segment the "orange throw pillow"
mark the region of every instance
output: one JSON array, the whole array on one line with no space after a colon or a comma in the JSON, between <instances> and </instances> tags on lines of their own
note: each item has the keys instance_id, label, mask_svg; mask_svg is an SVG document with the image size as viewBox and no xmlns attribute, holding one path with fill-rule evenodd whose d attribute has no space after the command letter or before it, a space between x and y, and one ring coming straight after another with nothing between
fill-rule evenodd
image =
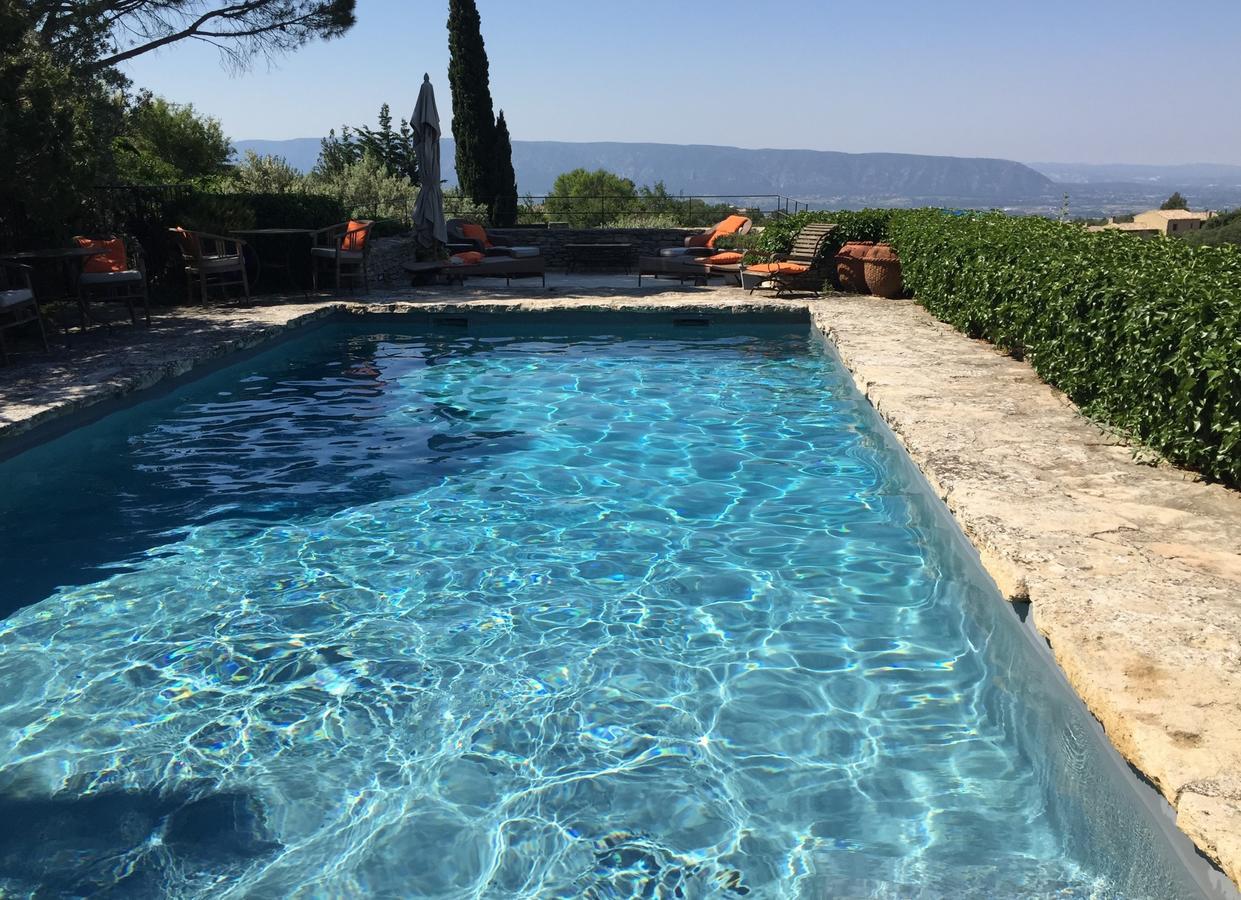
<instances>
[{"instance_id":1,"label":"orange throw pillow","mask_svg":"<svg viewBox=\"0 0 1241 900\"><path fill-rule=\"evenodd\" d=\"M362 230L354 231L354 229L365 229L366 223L353 220L349 220L343 240L341 249L347 251L363 251L367 236L367 230Z\"/></svg>"},{"instance_id":2,"label":"orange throw pillow","mask_svg":"<svg viewBox=\"0 0 1241 900\"><path fill-rule=\"evenodd\" d=\"M746 271L771 274L800 274L808 271L808 267L802 264L787 262L776 262L747 267Z\"/></svg>"},{"instance_id":3,"label":"orange throw pillow","mask_svg":"<svg viewBox=\"0 0 1241 900\"><path fill-rule=\"evenodd\" d=\"M461 229L462 234L467 238L481 243L483 247L490 248L493 246L486 231L482 226L471 223L463 223Z\"/></svg>"},{"instance_id":4,"label":"orange throw pillow","mask_svg":"<svg viewBox=\"0 0 1241 900\"><path fill-rule=\"evenodd\" d=\"M738 233L743 226L749 221L747 217L739 215L730 215L715 228L707 242L707 246L713 248L718 237Z\"/></svg>"},{"instance_id":5,"label":"orange throw pillow","mask_svg":"<svg viewBox=\"0 0 1241 900\"><path fill-rule=\"evenodd\" d=\"M481 263L485 256L483 253L476 251L466 251L454 255L450 258L453 265L475 265Z\"/></svg>"},{"instance_id":6,"label":"orange throw pillow","mask_svg":"<svg viewBox=\"0 0 1241 900\"><path fill-rule=\"evenodd\" d=\"M730 251L724 251L702 259L700 261L707 264L718 265L723 265L732 264L740 262L743 256L742 252Z\"/></svg>"},{"instance_id":7,"label":"orange throw pillow","mask_svg":"<svg viewBox=\"0 0 1241 900\"><path fill-rule=\"evenodd\" d=\"M83 261L82 271L86 273L105 273L120 272L128 270L127 257L123 241L119 236L106 240L93 239L79 236L74 239L79 247L100 250L98 255L88 257Z\"/></svg>"}]
</instances>

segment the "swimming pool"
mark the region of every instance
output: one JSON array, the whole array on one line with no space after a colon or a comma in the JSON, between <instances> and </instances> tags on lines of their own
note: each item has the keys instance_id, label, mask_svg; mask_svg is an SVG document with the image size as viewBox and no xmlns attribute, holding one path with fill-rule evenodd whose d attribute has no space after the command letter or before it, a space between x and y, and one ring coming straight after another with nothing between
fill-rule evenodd
<instances>
[{"instance_id":1,"label":"swimming pool","mask_svg":"<svg viewBox=\"0 0 1241 900\"><path fill-rule=\"evenodd\" d=\"M1197 885L1091 729L1091 723L978 567L954 525L805 321L664 322L641 328L615 320L471 319L333 325L0 463L0 571L6 572L0 638L0 890L114 891L136 895L235 896L712 896L1195 896Z\"/></svg>"}]
</instances>

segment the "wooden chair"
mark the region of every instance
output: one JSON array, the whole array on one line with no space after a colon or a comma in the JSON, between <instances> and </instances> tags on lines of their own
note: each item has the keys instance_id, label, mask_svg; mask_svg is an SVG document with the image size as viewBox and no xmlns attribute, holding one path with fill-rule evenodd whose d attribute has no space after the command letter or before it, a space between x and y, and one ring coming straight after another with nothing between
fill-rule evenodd
<instances>
[{"instance_id":1,"label":"wooden chair","mask_svg":"<svg viewBox=\"0 0 1241 900\"><path fill-rule=\"evenodd\" d=\"M312 285L314 290L318 291L318 280L320 269L325 268L335 274L335 288L340 290L342 278L356 278L361 273L364 289L369 293L368 262L370 245L369 236L374 223L370 220L351 220L316 231L312 237L311 258Z\"/></svg>"},{"instance_id":2,"label":"wooden chair","mask_svg":"<svg viewBox=\"0 0 1241 900\"><path fill-rule=\"evenodd\" d=\"M824 257L823 250L836 226L830 223L816 223L804 227L795 237L790 252L786 254L773 254L767 263L745 266L741 272L742 285L748 288L751 294L764 283L770 283L774 288L777 296L796 291L808 291L817 296L824 283L829 279L828 262Z\"/></svg>"},{"instance_id":3,"label":"wooden chair","mask_svg":"<svg viewBox=\"0 0 1241 900\"><path fill-rule=\"evenodd\" d=\"M233 286L240 286L246 298L250 297L244 252L246 241L237 238L198 231L191 231L178 227L169 229L182 253L186 276L188 302L193 303L196 283L201 301L205 306L209 288L227 288Z\"/></svg>"},{"instance_id":4,"label":"wooden chair","mask_svg":"<svg viewBox=\"0 0 1241 900\"><path fill-rule=\"evenodd\" d=\"M86 259L77 285L82 302L125 302L133 324L137 324L135 301L141 302L147 327L151 324L145 263L141 246L134 240L129 248L121 236L111 235L105 238L76 237L75 242L82 247L100 250L100 255Z\"/></svg>"},{"instance_id":5,"label":"wooden chair","mask_svg":"<svg viewBox=\"0 0 1241 900\"><path fill-rule=\"evenodd\" d=\"M4 331L32 321L38 321L44 352L49 350L43 318L32 285L29 267L16 262L0 260L0 361L8 363L8 352L4 337Z\"/></svg>"}]
</instances>

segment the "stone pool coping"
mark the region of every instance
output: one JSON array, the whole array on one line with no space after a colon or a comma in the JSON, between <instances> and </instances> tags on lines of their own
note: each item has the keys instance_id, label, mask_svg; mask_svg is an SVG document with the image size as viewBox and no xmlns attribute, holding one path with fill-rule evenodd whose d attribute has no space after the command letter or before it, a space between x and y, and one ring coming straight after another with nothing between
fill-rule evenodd
<instances>
[{"instance_id":1,"label":"stone pool coping","mask_svg":"<svg viewBox=\"0 0 1241 900\"><path fill-rule=\"evenodd\" d=\"M1064 396L1041 382L1031 368L941 324L914 303L851 295L799 302L750 297L734 289L702 289L675 294L565 297L501 296L407 302L322 302L197 312L114 347L47 364L0 371L0 457L11 438L228 358L334 314L588 311L756 313L809 310L812 322L834 345L860 389L886 421L979 552L984 565L1009 600L1029 600L1034 626L1045 637L1058 664L1121 754L1170 802L1181 830L1236 883L1241 884L1241 494L1168 466L1139 462L1129 448L1084 418Z\"/></svg>"}]
</instances>

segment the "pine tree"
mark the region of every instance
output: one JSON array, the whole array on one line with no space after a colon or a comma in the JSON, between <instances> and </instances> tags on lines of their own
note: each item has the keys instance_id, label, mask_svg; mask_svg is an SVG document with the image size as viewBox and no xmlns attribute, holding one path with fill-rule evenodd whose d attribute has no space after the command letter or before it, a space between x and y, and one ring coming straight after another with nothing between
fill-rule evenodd
<instances>
[{"instance_id":1,"label":"pine tree","mask_svg":"<svg viewBox=\"0 0 1241 900\"><path fill-rule=\"evenodd\" d=\"M495 158L493 170L495 181L496 198L491 214L491 220L494 225L505 227L515 225L517 221L517 189L510 137L503 110L501 110L495 124Z\"/></svg>"},{"instance_id":2,"label":"pine tree","mask_svg":"<svg viewBox=\"0 0 1241 900\"><path fill-rule=\"evenodd\" d=\"M399 158L402 171L411 181L415 185L420 184L420 177L417 160L417 148L411 125L406 119L400 119L398 138L398 146L400 150Z\"/></svg>"},{"instance_id":3,"label":"pine tree","mask_svg":"<svg viewBox=\"0 0 1241 900\"><path fill-rule=\"evenodd\" d=\"M1172 195L1160 206L1160 210L1184 210L1188 209L1188 201L1177 191Z\"/></svg>"},{"instance_id":4,"label":"pine tree","mask_svg":"<svg viewBox=\"0 0 1241 900\"><path fill-rule=\"evenodd\" d=\"M450 57L449 72L453 111L452 130L455 143L455 158L457 177L461 192L474 202L489 208L494 205L497 194L494 171L495 149L495 121L489 85L488 63L481 31L480 19L474 0L450 0L448 24Z\"/></svg>"},{"instance_id":5,"label":"pine tree","mask_svg":"<svg viewBox=\"0 0 1241 900\"><path fill-rule=\"evenodd\" d=\"M358 145L363 153L368 153L381 161L390 175L409 178L414 184L418 183L415 142L408 121L401 119L398 130L394 129L389 104L383 103L378 116L378 128L372 129L362 125L356 128Z\"/></svg>"},{"instance_id":6,"label":"pine tree","mask_svg":"<svg viewBox=\"0 0 1241 900\"><path fill-rule=\"evenodd\" d=\"M337 177L350 165L358 161L362 153L361 148L348 126L343 126L339 139L334 129L329 131L329 135L321 140L320 154L313 171L324 177Z\"/></svg>"}]
</instances>

